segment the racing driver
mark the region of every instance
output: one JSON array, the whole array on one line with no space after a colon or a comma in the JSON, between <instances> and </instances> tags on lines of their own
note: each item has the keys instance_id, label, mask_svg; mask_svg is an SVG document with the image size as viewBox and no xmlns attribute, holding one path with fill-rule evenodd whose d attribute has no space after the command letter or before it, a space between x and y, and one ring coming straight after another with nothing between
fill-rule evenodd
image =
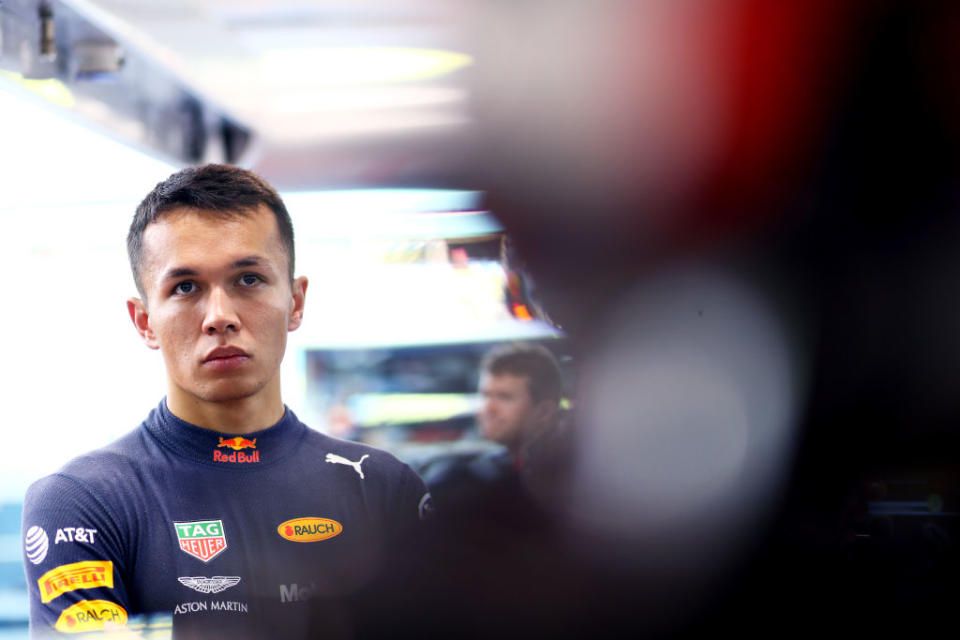
<instances>
[{"instance_id":1,"label":"racing driver","mask_svg":"<svg viewBox=\"0 0 960 640\"><path fill-rule=\"evenodd\" d=\"M33 483L24 500L23 531L33 636L91 631L120 626L144 635L154 625L171 627L174 638L310 637L350 635L350 598L378 568L378 558L429 510L429 496L419 476L390 454L361 444L331 438L303 425L282 401L279 370L288 334L302 323L308 279L295 276L292 222L278 193L254 173L224 164L183 169L157 185L137 208L126 242L138 296L127 301L129 315L144 344L163 355L168 393L137 428L109 446L74 459L56 473Z\"/></svg>"}]
</instances>

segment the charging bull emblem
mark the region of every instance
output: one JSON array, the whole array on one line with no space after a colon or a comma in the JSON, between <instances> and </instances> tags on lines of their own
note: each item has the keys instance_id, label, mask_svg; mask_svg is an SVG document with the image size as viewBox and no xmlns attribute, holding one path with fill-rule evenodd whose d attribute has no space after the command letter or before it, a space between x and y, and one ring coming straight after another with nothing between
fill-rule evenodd
<instances>
[{"instance_id":1,"label":"charging bull emblem","mask_svg":"<svg viewBox=\"0 0 960 640\"><path fill-rule=\"evenodd\" d=\"M256 438L249 440L239 436L233 438L225 439L220 436L219 441L218 448L223 447L228 447L236 451L239 451L246 448L256 448Z\"/></svg>"}]
</instances>

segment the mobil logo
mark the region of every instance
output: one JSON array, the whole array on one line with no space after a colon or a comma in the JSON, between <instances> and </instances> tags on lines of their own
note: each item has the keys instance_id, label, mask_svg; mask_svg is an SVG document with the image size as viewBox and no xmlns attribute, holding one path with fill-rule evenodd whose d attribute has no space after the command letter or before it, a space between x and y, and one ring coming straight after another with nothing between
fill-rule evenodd
<instances>
[{"instance_id":1,"label":"mobil logo","mask_svg":"<svg viewBox=\"0 0 960 640\"><path fill-rule=\"evenodd\" d=\"M281 599L281 603L302 602L306 602L312 599L317 588L315 581L308 584L303 584L293 583L288 585L284 584L279 585Z\"/></svg>"},{"instance_id":2,"label":"mobil logo","mask_svg":"<svg viewBox=\"0 0 960 640\"><path fill-rule=\"evenodd\" d=\"M188 522L177 522L173 523L181 550L190 555L204 562L208 562L227 548L224 528L221 520L203 520Z\"/></svg>"},{"instance_id":3,"label":"mobil logo","mask_svg":"<svg viewBox=\"0 0 960 640\"><path fill-rule=\"evenodd\" d=\"M290 541L304 543L322 541L339 535L343 530L343 526L338 522L329 518L313 517L300 517L285 521L277 527L278 534L285 539Z\"/></svg>"}]
</instances>

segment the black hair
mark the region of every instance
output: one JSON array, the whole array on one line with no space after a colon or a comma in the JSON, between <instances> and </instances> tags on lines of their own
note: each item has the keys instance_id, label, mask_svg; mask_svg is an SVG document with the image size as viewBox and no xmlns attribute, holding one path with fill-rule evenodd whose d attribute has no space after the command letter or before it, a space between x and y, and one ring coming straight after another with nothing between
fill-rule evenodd
<instances>
[{"instance_id":1,"label":"black hair","mask_svg":"<svg viewBox=\"0 0 960 640\"><path fill-rule=\"evenodd\" d=\"M481 363L481 371L493 375L510 374L527 378L529 392L534 403L549 400L559 402L563 395L563 385L561 372L557 360L548 349L540 345L529 343L513 343L496 347L486 354Z\"/></svg>"},{"instance_id":2,"label":"black hair","mask_svg":"<svg viewBox=\"0 0 960 640\"><path fill-rule=\"evenodd\" d=\"M141 271L143 255L143 233L147 226L155 221L165 212L180 207L187 207L221 217L235 217L247 214L262 204L267 206L274 214L288 260L289 278L293 279L295 258L293 225L288 212L278 193L264 180L252 172L235 166L219 164L209 164L202 166L182 169L156 185L138 206L127 236L127 251L135 283L140 294L144 295L141 279Z\"/></svg>"}]
</instances>

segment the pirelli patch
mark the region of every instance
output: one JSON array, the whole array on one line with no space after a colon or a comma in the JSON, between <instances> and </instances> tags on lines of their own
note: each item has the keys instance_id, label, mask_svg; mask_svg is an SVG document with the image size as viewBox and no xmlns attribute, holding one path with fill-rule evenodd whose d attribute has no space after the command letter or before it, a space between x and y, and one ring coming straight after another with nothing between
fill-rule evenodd
<instances>
[{"instance_id":1,"label":"pirelli patch","mask_svg":"<svg viewBox=\"0 0 960 640\"><path fill-rule=\"evenodd\" d=\"M48 603L64 593L80 589L90 589L102 587L113 588L113 561L83 561L59 566L45 573L38 580L42 603Z\"/></svg>"}]
</instances>

